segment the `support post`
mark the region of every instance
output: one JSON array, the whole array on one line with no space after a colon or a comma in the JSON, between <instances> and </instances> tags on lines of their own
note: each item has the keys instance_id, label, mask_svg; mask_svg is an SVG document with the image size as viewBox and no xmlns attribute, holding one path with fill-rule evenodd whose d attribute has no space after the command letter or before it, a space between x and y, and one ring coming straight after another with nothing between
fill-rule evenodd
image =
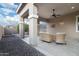
<instances>
[{"instance_id":1,"label":"support post","mask_svg":"<svg viewBox=\"0 0 79 59\"><path fill-rule=\"evenodd\" d=\"M20 18L19 29L19 34L21 38L24 38L24 20L21 16Z\"/></svg>"},{"instance_id":2,"label":"support post","mask_svg":"<svg viewBox=\"0 0 79 59\"><path fill-rule=\"evenodd\" d=\"M30 22L29 23L29 38L30 36L29 40L31 45L36 46L37 45L38 35L38 20L37 9L32 3L29 9L29 17L28 18Z\"/></svg>"}]
</instances>

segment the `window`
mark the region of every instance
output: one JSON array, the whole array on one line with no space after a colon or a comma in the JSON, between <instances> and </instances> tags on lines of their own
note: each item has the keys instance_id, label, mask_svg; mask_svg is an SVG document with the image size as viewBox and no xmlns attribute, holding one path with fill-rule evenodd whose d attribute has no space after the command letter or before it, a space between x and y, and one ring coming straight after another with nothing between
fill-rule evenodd
<instances>
[{"instance_id":1,"label":"window","mask_svg":"<svg viewBox=\"0 0 79 59\"><path fill-rule=\"evenodd\" d=\"M76 17L76 32L79 32L79 15L77 16Z\"/></svg>"},{"instance_id":2,"label":"window","mask_svg":"<svg viewBox=\"0 0 79 59\"><path fill-rule=\"evenodd\" d=\"M42 21L40 21L40 26L39 24L40 28L40 32L46 32L47 27L47 23Z\"/></svg>"}]
</instances>

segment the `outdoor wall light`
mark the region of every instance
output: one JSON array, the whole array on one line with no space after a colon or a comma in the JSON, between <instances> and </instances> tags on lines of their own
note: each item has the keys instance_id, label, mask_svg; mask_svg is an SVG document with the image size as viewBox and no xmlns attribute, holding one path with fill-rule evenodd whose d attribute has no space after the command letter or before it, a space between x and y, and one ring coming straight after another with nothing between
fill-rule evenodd
<instances>
[{"instance_id":1,"label":"outdoor wall light","mask_svg":"<svg viewBox=\"0 0 79 59\"><path fill-rule=\"evenodd\" d=\"M64 22L61 22L58 24L63 25L64 25Z\"/></svg>"},{"instance_id":2,"label":"outdoor wall light","mask_svg":"<svg viewBox=\"0 0 79 59\"><path fill-rule=\"evenodd\" d=\"M72 10L73 9L76 7L72 6Z\"/></svg>"}]
</instances>

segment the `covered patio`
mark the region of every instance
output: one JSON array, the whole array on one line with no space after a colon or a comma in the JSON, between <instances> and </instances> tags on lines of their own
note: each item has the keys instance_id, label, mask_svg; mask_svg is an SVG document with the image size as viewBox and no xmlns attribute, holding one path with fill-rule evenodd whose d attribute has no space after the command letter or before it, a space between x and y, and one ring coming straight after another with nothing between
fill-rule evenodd
<instances>
[{"instance_id":1,"label":"covered patio","mask_svg":"<svg viewBox=\"0 0 79 59\"><path fill-rule=\"evenodd\" d=\"M79 47L78 41L79 43L79 38L78 34L79 35L78 31L79 31L78 23L79 7L78 8L79 4L69 3L65 4L67 3L32 3L34 4L28 3L23 3L21 4L20 4L16 11L20 18L19 29L19 34L21 38L23 38L22 40L36 48L38 50L46 55L79 55L78 51ZM56 44L56 34L59 33L65 33L65 37L63 42L67 44L66 45L62 45ZM27 19L29 20L29 37L24 37L24 26L23 28L24 20ZM56 12L53 12L53 10L54 8L55 9L54 11ZM46 40L46 42L42 42L45 40ZM43 22L42 25L41 24L41 22ZM43 26L44 23L44 27L40 27ZM54 15L54 16L52 15L53 13ZM49 42L51 43L46 43ZM60 41L62 41L61 39ZM57 15L59 16L56 16Z\"/></svg>"}]
</instances>

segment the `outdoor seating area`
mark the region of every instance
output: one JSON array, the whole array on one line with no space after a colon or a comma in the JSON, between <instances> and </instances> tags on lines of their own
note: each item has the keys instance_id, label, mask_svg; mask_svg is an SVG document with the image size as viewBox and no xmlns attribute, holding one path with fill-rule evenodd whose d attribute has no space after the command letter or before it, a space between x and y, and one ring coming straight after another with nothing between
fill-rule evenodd
<instances>
[{"instance_id":1,"label":"outdoor seating area","mask_svg":"<svg viewBox=\"0 0 79 59\"><path fill-rule=\"evenodd\" d=\"M79 51L78 53L79 47L79 4L77 3L78 4L72 3L63 3L65 4L59 3L39 3L41 4L37 3L18 3L14 4L11 4L10 6L11 10L15 12L13 14L12 16L12 13L9 13L7 17L7 14L5 17L5 15L3 16L1 21L2 23L0 23L1 27L0 25L0 53L5 53L9 56L16 56L14 55L19 56L17 55L24 56L42 56L47 55L45 56L52 55L56 55L54 56L59 55L57 56L62 55L60 56L65 55L79 55ZM8 9L10 8L3 7L4 4L5 5L10 5L9 4L5 4L5 3L2 5L1 3L0 6L2 6L2 7L0 7L1 9L5 8ZM17 7L13 10L14 8L12 10L11 6L13 5L17 5ZM4 12L1 10L3 12L0 16L0 17L6 12ZM3 21L4 20L7 20L5 21L4 22L3 24ZM74 9L72 8L73 6L74 8Z\"/></svg>"},{"instance_id":2,"label":"outdoor seating area","mask_svg":"<svg viewBox=\"0 0 79 59\"><path fill-rule=\"evenodd\" d=\"M40 35L40 40L47 42L50 42L55 41L55 35L54 35L47 33L41 32Z\"/></svg>"},{"instance_id":3,"label":"outdoor seating area","mask_svg":"<svg viewBox=\"0 0 79 59\"><path fill-rule=\"evenodd\" d=\"M65 33L57 33L53 35L48 33L41 32L40 35L40 40L47 42L56 42L58 44L65 44L66 43L65 40Z\"/></svg>"}]
</instances>

